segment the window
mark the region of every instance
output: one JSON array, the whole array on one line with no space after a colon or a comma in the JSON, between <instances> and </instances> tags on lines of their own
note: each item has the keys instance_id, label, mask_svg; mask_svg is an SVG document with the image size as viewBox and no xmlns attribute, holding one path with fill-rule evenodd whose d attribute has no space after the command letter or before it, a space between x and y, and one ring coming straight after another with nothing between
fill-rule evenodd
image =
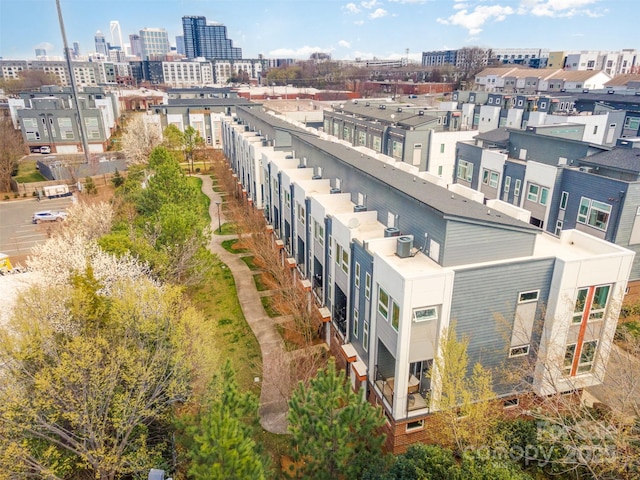
<instances>
[{"instance_id":1,"label":"window","mask_svg":"<svg viewBox=\"0 0 640 480\"><path fill-rule=\"evenodd\" d=\"M604 316L607 304L609 294L610 290L610 285L596 287L595 290L590 312L589 319L592 320L602 319Z\"/></svg>"},{"instance_id":2,"label":"window","mask_svg":"<svg viewBox=\"0 0 640 480\"><path fill-rule=\"evenodd\" d=\"M368 271L365 275L365 297L368 301L370 299L371 287L371 276L369 272Z\"/></svg>"},{"instance_id":3,"label":"window","mask_svg":"<svg viewBox=\"0 0 640 480\"><path fill-rule=\"evenodd\" d=\"M348 275L349 271L349 251L346 249L342 249L342 262L341 267L344 272Z\"/></svg>"},{"instance_id":4,"label":"window","mask_svg":"<svg viewBox=\"0 0 640 480\"><path fill-rule=\"evenodd\" d=\"M418 308L413 310L413 322L423 322L438 319L438 311L437 307L433 306L431 307Z\"/></svg>"},{"instance_id":5,"label":"window","mask_svg":"<svg viewBox=\"0 0 640 480\"><path fill-rule=\"evenodd\" d=\"M443 142L440 146L440 153L444 153L445 151L445 145Z\"/></svg>"},{"instance_id":6,"label":"window","mask_svg":"<svg viewBox=\"0 0 640 480\"><path fill-rule=\"evenodd\" d=\"M505 179L504 188L504 192L507 193L509 192L510 188L511 181L511 177L510 176L506 176Z\"/></svg>"},{"instance_id":7,"label":"window","mask_svg":"<svg viewBox=\"0 0 640 480\"><path fill-rule=\"evenodd\" d=\"M303 205L298 203L297 206L297 214L298 220L304 227L305 223L305 209Z\"/></svg>"},{"instance_id":8,"label":"window","mask_svg":"<svg viewBox=\"0 0 640 480\"><path fill-rule=\"evenodd\" d=\"M563 221L559 220L557 220L556 223L555 232L554 232L556 236L560 236L560 234L562 230L563 225Z\"/></svg>"},{"instance_id":9,"label":"window","mask_svg":"<svg viewBox=\"0 0 640 480\"><path fill-rule=\"evenodd\" d=\"M540 188L539 186L534 184L530 184L528 189L527 198L529 201L536 202L538 201L539 192Z\"/></svg>"},{"instance_id":10,"label":"window","mask_svg":"<svg viewBox=\"0 0 640 480\"><path fill-rule=\"evenodd\" d=\"M369 325L368 321L364 320L366 321L363 324L363 348L365 352L368 351L369 331Z\"/></svg>"},{"instance_id":11,"label":"window","mask_svg":"<svg viewBox=\"0 0 640 480\"><path fill-rule=\"evenodd\" d=\"M600 230L606 231L609 218L611 211L611 205L584 197L581 197L580 205L577 217L577 222L589 225Z\"/></svg>"},{"instance_id":12,"label":"window","mask_svg":"<svg viewBox=\"0 0 640 480\"><path fill-rule=\"evenodd\" d=\"M397 332L399 327L400 313L400 309L398 304L394 301L392 303L392 319L391 323L393 328L394 328Z\"/></svg>"},{"instance_id":13,"label":"window","mask_svg":"<svg viewBox=\"0 0 640 480\"><path fill-rule=\"evenodd\" d=\"M640 127L640 117L627 117L625 120L624 127L625 129L629 129L635 131L637 131Z\"/></svg>"},{"instance_id":14,"label":"window","mask_svg":"<svg viewBox=\"0 0 640 480\"><path fill-rule=\"evenodd\" d=\"M522 345L524 346L520 346L512 347L510 349L509 356L510 358L528 355L530 346L528 345Z\"/></svg>"},{"instance_id":15,"label":"window","mask_svg":"<svg viewBox=\"0 0 640 480\"><path fill-rule=\"evenodd\" d=\"M318 222L314 220L314 237L319 244L320 246L324 246L324 226Z\"/></svg>"},{"instance_id":16,"label":"window","mask_svg":"<svg viewBox=\"0 0 640 480\"><path fill-rule=\"evenodd\" d=\"M406 431L408 432L413 431L420 430L424 428L424 419L420 419L422 420L411 421L406 424Z\"/></svg>"},{"instance_id":17,"label":"window","mask_svg":"<svg viewBox=\"0 0 640 480\"><path fill-rule=\"evenodd\" d=\"M593 135L595 135L597 133L598 127L596 124L593 128Z\"/></svg>"},{"instance_id":18,"label":"window","mask_svg":"<svg viewBox=\"0 0 640 480\"><path fill-rule=\"evenodd\" d=\"M437 174L438 176L442 176L443 170L443 166L441 165L439 165L437 169Z\"/></svg>"},{"instance_id":19,"label":"window","mask_svg":"<svg viewBox=\"0 0 640 480\"><path fill-rule=\"evenodd\" d=\"M355 276L354 280L355 286L356 288L360 288L360 265L357 261L355 264Z\"/></svg>"},{"instance_id":20,"label":"window","mask_svg":"<svg viewBox=\"0 0 640 480\"><path fill-rule=\"evenodd\" d=\"M290 207L291 203L291 196L289 191L285 191L285 205L288 207Z\"/></svg>"},{"instance_id":21,"label":"window","mask_svg":"<svg viewBox=\"0 0 640 480\"><path fill-rule=\"evenodd\" d=\"M596 354L598 341L596 340L584 342L581 349L577 367L577 373L586 373L591 371ZM572 370L575 359L577 344L571 344L566 347L564 363L564 370L565 374L570 374Z\"/></svg>"},{"instance_id":22,"label":"window","mask_svg":"<svg viewBox=\"0 0 640 480\"><path fill-rule=\"evenodd\" d=\"M341 245L336 242L336 250L335 261L337 265L341 265L340 264L342 253L342 249Z\"/></svg>"},{"instance_id":23,"label":"window","mask_svg":"<svg viewBox=\"0 0 640 480\"><path fill-rule=\"evenodd\" d=\"M547 205L548 201L548 197L549 189L545 187L541 187L540 190L540 196L539 203L542 205Z\"/></svg>"},{"instance_id":24,"label":"window","mask_svg":"<svg viewBox=\"0 0 640 480\"><path fill-rule=\"evenodd\" d=\"M358 338L358 326L359 322L358 321L359 313L357 309L354 309L353 314L353 325L352 330L354 338Z\"/></svg>"},{"instance_id":25,"label":"window","mask_svg":"<svg viewBox=\"0 0 640 480\"><path fill-rule=\"evenodd\" d=\"M519 404L519 399L517 398L511 398L513 399L508 399L503 401L503 406L505 409L517 407Z\"/></svg>"},{"instance_id":26,"label":"window","mask_svg":"<svg viewBox=\"0 0 640 480\"><path fill-rule=\"evenodd\" d=\"M532 291L520 292L518 299L518 303L527 303L531 302L538 301L539 294L539 290L536 290Z\"/></svg>"},{"instance_id":27,"label":"window","mask_svg":"<svg viewBox=\"0 0 640 480\"><path fill-rule=\"evenodd\" d=\"M386 319L388 318L389 302L389 296L382 288L378 287L378 313Z\"/></svg>"},{"instance_id":28,"label":"window","mask_svg":"<svg viewBox=\"0 0 640 480\"><path fill-rule=\"evenodd\" d=\"M606 310L611 285L602 285L594 288L592 301L590 307L587 303L587 299L589 295L589 288L583 288L579 289L576 298L573 317L573 323L580 323L584 315L585 308L589 308L589 320L598 320L603 318Z\"/></svg>"},{"instance_id":29,"label":"window","mask_svg":"<svg viewBox=\"0 0 640 480\"><path fill-rule=\"evenodd\" d=\"M329 235L328 242L328 255L330 258L333 257L333 240L331 235Z\"/></svg>"},{"instance_id":30,"label":"window","mask_svg":"<svg viewBox=\"0 0 640 480\"><path fill-rule=\"evenodd\" d=\"M521 181L520 179L516 179L515 181L514 192L514 196L516 196L516 197L520 195Z\"/></svg>"},{"instance_id":31,"label":"window","mask_svg":"<svg viewBox=\"0 0 640 480\"><path fill-rule=\"evenodd\" d=\"M487 169L483 169L483 176L482 183L488 185L493 188L497 188L499 179L499 174L496 172Z\"/></svg>"},{"instance_id":32,"label":"window","mask_svg":"<svg viewBox=\"0 0 640 480\"><path fill-rule=\"evenodd\" d=\"M471 182L473 177L473 164L469 162L463 160L459 160L457 172L457 177L461 179L466 181Z\"/></svg>"},{"instance_id":33,"label":"window","mask_svg":"<svg viewBox=\"0 0 640 480\"><path fill-rule=\"evenodd\" d=\"M568 196L569 196L568 192L564 191L563 191L561 195L560 204L560 209L562 210L566 210L566 208L568 200Z\"/></svg>"}]
</instances>

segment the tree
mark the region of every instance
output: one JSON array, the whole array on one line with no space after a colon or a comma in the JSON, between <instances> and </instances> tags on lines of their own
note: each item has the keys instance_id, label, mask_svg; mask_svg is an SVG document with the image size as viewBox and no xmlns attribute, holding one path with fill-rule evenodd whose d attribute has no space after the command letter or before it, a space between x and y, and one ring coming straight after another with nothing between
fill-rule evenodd
<instances>
[{"instance_id":1,"label":"tree","mask_svg":"<svg viewBox=\"0 0 640 480\"><path fill-rule=\"evenodd\" d=\"M378 429L384 425L384 419L380 409L363 400L360 395L354 393L345 378L337 372L333 358L325 370L319 370L317 376L311 380L307 388L300 382L290 399L288 421L294 447L294 458L301 463L297 474L303 478L325 479L348 478L359 478L366 468L381 459L381 448L385 439L378 434Z\"/></svg>"},{"instance_id":2,"label":"tree","mask_svg":"<svg viewBox=\"0 0 640 480\"><path fill-rule=\"evenodd\" d=\"M492 435L500 417L500 412L492 402L496 396L492 389L492 377L490 372L485 370L478 362L469 373L467 351L468 339L458 340L455 331L455 322L444 331L440 341L440 354L436 359L433 375L434 385L437 392L435 396L436 412L434 416L435 425L434 432L438 433L441 444L461 452L467 448L485 446L494 439Z\"/></svg>"},{"instance_id":3,"label":"tree","mask_svg":"<svg viewBox=\"0 0 640 480\"><path fill-rule=\"evenodd\" d=\"M113 177L112 177L111 181L114 186L114 188L118 188L124 184L125 180L116 167Z\"/></svg>"},{"instance_id":4,"label":"tree","mask_svg":"<svg viewBox=\"0 0 640 480\"><path fill-rule=\"evenodd\" d=\"M25 70L20 72L17 79L11 78L0 80L0 87L4 90L7 95L18 95L20 92L36 90L43 85L54 85L58 84L58 80L56 76L52 74L37 70Z\"/></svg>"},{"instance_id":5,"label":"tree","mask_svg":"<svg viewBox=\"0 0 640 480\"><path fill-rule=\"evenodd\" d=\"M11 472L15 478L50 478L89 477L104 480L145 474L150 465L159 465L169 446L168 426L173 406L186 400L188 395L188 361L177 347L188 340L181 332L197 313L183 303L181 290L175 287L159 286L150 280L116 281L106 293L89 266L81 274L71 277L65 285L46 286L30 290L20 301L21 308L15 311L8 328L0 335L0 362L3 366L0 388L0 428L4 436L0 448L0 471Z\"/></svg>"},{"instance_id":6,"label":"tree","mask_svg":"<svg viewBox=\"0 0 640 480\"><path fill-rule=\"evenodd\" d=\"M14 129L11 119L6 117L0 119L0 192L9 192L11 189L11 177L17 168L18 160L25 154L25 148L22 137L19 130Z\"/></svg>"},{"instance_id":7,"label":"tree","mask_svg":"<svg viewBox=\"0 0 640 480\"><path fill-rule=\"evenodd\" d=\"M194 151L204 146L204 140L196 129L189 125L185 130L183 134L183 148L185 155L185 160L188 164L192 173L194 169L193 166Z\"/></svg>"},{"instance_id":8,"label":"tree","mask_svg":"<svg viewBox=\"0 0 640 480\"><path fill-rule=\"evenodd\" d=\"M177 150L182 148L184 140L183 134L176 125L170 124L164 129L163 134L163 141L162 145L169 150Z\"/></svg>"},{"instance_id":9,"label":"tree","mask_svg":"<svg viewBox=\"0 0 640 480\"><path fill-rule=\"evenodd\" d=\"M459 73L458 81L461 83L465 81L468 87L474 79L475 75L487 66L488 58L491 58L491 50L476 46L471 46L469 47L464 47L458 50L457 55L456 63Z\"/></svg>"},{"instance_id":10,"label":"tree","mask_svg":"<svg viewBox=\"0 0 640 480\"><path fill-rule=\"evenodd\" d=\"M153 149L161 143L162 139L159 125L152 123L149 116L142 114L135 114L131 120L127 123L126 128L121 140L121 147L129 164L143 164L147 162L149 156Z\"/></svg>"},{"instance_id":11,"label":"tree","mask_svg":"<svg viewBox=\"0 0 640 480\"><path fill-rule=\"evenodd\" d=\"M214 378L214 389L216 394L207 409L201 416L200 420L187 428L187 433L193 437L193 444L188 453L192 461L189 471L189 476L195 479L212 480L224 480L265 479L265 459L252 437L256 433L258 422L258 401L253 393L240 393L230 362L227 360L222 369L221 373Z\"/></svg>"}]
</instances>

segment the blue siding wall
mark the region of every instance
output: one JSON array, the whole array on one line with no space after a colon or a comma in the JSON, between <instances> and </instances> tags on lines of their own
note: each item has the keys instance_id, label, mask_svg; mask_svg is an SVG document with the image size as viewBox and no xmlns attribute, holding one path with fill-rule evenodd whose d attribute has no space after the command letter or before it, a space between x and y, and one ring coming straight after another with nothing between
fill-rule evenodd
<instances>
[{"instance_id":1,"label":"blue siding wall","mask_svg":"<svg viewBox=\"0 0 640 480\"><path fill-rule=\"evenodd\" d=\"M500 394L506 394L517 389L521 383L521 378L515 379L505 373L504 369L517 371L525 365L529 357L508 358L510 343L518 297L521 292L540 289L536 319L530 354L534 356L542 328L542 317L548 296L555 260L551 258L522 262L506 265L493 265L479 268L457 271L455 275L450 319L456 322L456 333L459 338L468 338L469 373L477 362L481 363L485 368L492 369L494 374L494 390Z\"/></svg>"},{"instance_id":2,"label":"blue siding wall","mask_svg":"<svg viewBox=\"0 0 640 480\"><path fill-rule=\"evenodd\" d=\"M354 242L353 247L353 267L354 277L352 287L352 309L350 320L350 332L353 333L353 309L357 307L359 316L358 333L357 338L350 334L351 341L361 359L367 361L368 355L365 351L363 344L363 339L364 323L370 319L370 302L365 299L365 284L366 272L373 276L372 272L373 258L358 242ZM360 266L360 288L355 288L355 265L356 261Z\"/></svg>"}]
</instances>

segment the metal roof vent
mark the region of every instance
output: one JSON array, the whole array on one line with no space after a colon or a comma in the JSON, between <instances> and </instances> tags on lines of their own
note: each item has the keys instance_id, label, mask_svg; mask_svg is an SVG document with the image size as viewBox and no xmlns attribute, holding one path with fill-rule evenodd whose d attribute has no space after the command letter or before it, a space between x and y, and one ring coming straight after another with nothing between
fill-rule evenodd
<instances>
[{"instance_id":1,"label":"metal roof vent","mask_svg":"<svg viewBox=\"0 0 640 480\"><path fill-rule=\"evenodd\" d=\"M356 212L363 212L367 211L367 207L364 205L355 205L353 211Z\"/></svg>"}]
</instances>

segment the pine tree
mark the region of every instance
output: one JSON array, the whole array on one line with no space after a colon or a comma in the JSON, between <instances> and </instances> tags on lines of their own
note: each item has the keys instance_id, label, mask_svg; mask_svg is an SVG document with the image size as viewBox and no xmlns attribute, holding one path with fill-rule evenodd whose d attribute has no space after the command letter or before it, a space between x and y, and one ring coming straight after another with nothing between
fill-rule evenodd
<instances>
[{"instance_id":1,"label":"pine tree","mask_svg":"<svg viewBox=\"0 0 640 480\"><path fill-rule=\"evenodd\" d=\"M200 423L188 429L193 435L194 445L189 452L192 462L189 472L190 478L206 480L226 480L265 479L265 460L252 437L257 423L258 401L253 393L240 393L230 362L227 361L216 381L219 382L220 393L211 404L210 409L204 415Z\"/></svg>"},{"instance_id":2,"label":"pine tree","mask_svg":"<svg viewBox=\"0 0 640 480\"><path fill-rule=\"evenodd\" d=\"M381 410L362 400L360 396L353 392L348 382L336 370L335 362L331 360L325 370L320 370L315 378L311 380L307 388L300 382L289 403L289 429L295 449L293 458L300 463L297 473L300 478L312 478L316 480L343 478L360 478L366 468L382 459L381 448L385 439L377 431L385 423Z\"/></svg>"}]
</instances>

